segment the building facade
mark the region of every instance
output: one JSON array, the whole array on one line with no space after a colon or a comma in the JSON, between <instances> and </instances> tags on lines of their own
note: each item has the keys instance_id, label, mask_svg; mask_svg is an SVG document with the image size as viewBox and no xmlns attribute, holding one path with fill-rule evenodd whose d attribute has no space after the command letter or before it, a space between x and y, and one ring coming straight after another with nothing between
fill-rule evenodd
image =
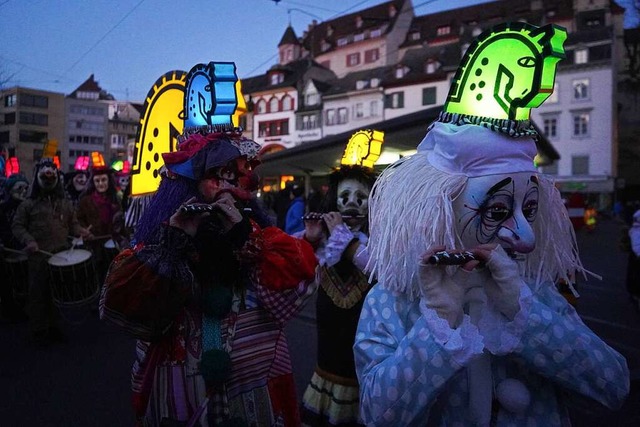
<instances>
[{"instance_id":1,"label":"building facade","mask_svg":"<svg viewBox=\"0 0 640 427\"><path fill-rule=\"evenodd\" d=\"M65 121L64 106L64 94L21 87L17 86L0 91L0 150L5 157L18 157L20 170L27 178L31 179L34 165L42 156L44 146L47 141L55 139L58 143L58 152L62 154L61 147L64 143L64 125Z\"/></svg>"}]
</instances>

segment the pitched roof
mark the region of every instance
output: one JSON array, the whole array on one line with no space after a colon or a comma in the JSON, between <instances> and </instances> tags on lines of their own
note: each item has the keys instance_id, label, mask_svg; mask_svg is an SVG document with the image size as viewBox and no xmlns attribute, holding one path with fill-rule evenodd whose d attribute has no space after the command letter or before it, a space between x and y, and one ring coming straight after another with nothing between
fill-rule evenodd
<instances>
[{"instance_id":1,"label":"pitched roof","mask_svg":"<svg viewBox=\"0 0 640 427\"><path fill-rule=\"evenodd\" d=\"M290 24L285 31L281 40L278 45L278 47L279 47L286 44L292 44L299 45L300 43L297 36L296 35L294 29L293 29Z\"/></svg>"},{"instance_id":2,"label":"pitched roof","mask_svg":"<svg viewBox=\"0 0 640 427\"><path fill-rule=\"evenodd\" d=\"M67 97L73 98L77 98L78 92L86 92L99 93L99 100L114 100L115 98L110 94L101 88L97 81L95 79L92 73L87 80L86 80L71 93Z\"/></svg>"},{"instance_id":3,"label":"pitched roof","mask_svg":"<svg viewBox=\"0 0 640 427\"><path fill-rule=\"evenodd\" d=\"M352 91L357 90L357 81L365 81L369 82L374 78L378 78L380 82L380 87L382 81L392 67L390 66L384 66L371 69L348 73L348 74L341 78L330 81L331 87L325 92L325 96L330 95L345 94Z\"/></svg>"},{"instance_id":4,"label":"pitched roof","mask_svg":"<svg viewBox=\"0 0 640 427\"><path fill-rule=\"evenodd\" d=\"M361 33L366 35L368 31L376 29L382 29L384 34L390 31L394 26L406 0L392 0L372 7L316 24L312 27L310 27L302 42L303 46L315 57L321 54L332 50L336 48L338 39ZM395 16L390 16L389 9L392 5L396 11ZM323 51L322 48L323 42L328 44L330 48ZM359 17L360 26L356 25Z\"/></svg>"},{"instance_id":5,"label":"pitched roof","mask_svg":"<svg viewBox=\"0 0 640 427\"><path fill-rule=\"evenodd\" d=\"M471 6L418 16L414 18L405 40L400 47L402 48L420 45L424 43L435 43L444 42L459 38L463 41L469 41L476 37L471 34L472 27L477 27L481 29L486 29L502 22L523 20L534 25L543 25L547 23L556 22L573 17L573 0L542 0L540 9L531 10L531 0L499 0L491 2L479 4ZM438 33L438 29L449 26L449 31ZM415 33L419 33L419 37L413 38Z\"/></svg>"}]
</instances>

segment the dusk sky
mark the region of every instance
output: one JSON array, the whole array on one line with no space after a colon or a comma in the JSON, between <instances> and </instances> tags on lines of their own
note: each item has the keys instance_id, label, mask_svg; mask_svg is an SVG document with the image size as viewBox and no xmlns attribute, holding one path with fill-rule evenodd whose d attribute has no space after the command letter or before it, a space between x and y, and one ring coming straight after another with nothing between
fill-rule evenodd
<instances>
[{"instance_id":1,"label":"dusk sky","mask_svg":"<svg viewBox=\"0 0 640 427\"><path fill-rule=\"evenodd\" d=\"M47 90L69 94L93 73L101 86L120 100L142 101L156 79L166 72L177 69L188 71L194 64L212 61L235 61L240 79L261 74L277 62L277 45L290 21L299 37L314 18L320 21L361 10L385 2L381 0L281 0L277 3L272 0L59 0L0 0L0 81L6 86L20 86ZM416 16L491 0L412 0Z\"/></svg>"}]
</instances>

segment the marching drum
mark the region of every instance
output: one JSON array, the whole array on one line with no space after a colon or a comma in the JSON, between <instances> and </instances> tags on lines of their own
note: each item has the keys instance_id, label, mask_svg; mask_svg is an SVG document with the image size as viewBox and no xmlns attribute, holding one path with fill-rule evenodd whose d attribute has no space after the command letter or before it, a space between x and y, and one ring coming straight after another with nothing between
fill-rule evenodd
<instances>
[{"instance_id":1,"label":"marching drum","mask_svg":"<svg viewBox=\"0 0 640 427\"><path fill-rule=\"evenodd\" d=\"M100 290L95 267L91 251L80 249L72 249L56 253L48 259L48 263L52 281L51 286L52 295L54 303L60 308L67 307L76 307L91 303L97 300Z\"/></svg>"},{"instance_id":2,"label":"marching drum","mask_svg":"<svg viewBox=\"0 0 640 427\"><path fill-rule=\"evenodd\" d=\"M6 277L9 283L12 287L14 298L24 303L26 301L28 292L28 256L25 254L12 254L4 257L3 261L6 271Z\"/></svg>"},{"instance_id":3,"label":"marching drum","mask_svg":"<svg viewBox=\"0 0 640 427\"><path fill-rule=\"evenodd\" d=\"M105 256L107 265L111 263L111 262L119 252L118 248L116 244L113 239L110 239L105 242L103 246L104 248Z\"/></svg>"}]
</instances>

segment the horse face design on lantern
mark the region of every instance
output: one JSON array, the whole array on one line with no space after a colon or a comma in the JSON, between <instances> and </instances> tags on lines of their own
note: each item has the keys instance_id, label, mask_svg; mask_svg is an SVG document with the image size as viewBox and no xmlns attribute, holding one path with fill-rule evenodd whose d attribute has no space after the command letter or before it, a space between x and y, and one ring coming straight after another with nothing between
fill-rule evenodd
<instances>
[{"instance_id":1,"label":"horse face design on lantern","mask_svg":"<svg viewBox=\"0 0 640 427\"><path fill-rule=\"evenodd\" d=\"M566 30L553 24L537 27L529 24L516 22L497 26L482 34L471 44L462 60L455 77L444 108L444 112L485 117L495 119L528 120L531 108L538 107L553 91L557 63L565 57L563 43L567 36Z\"/></svg>"}]
</instances>

